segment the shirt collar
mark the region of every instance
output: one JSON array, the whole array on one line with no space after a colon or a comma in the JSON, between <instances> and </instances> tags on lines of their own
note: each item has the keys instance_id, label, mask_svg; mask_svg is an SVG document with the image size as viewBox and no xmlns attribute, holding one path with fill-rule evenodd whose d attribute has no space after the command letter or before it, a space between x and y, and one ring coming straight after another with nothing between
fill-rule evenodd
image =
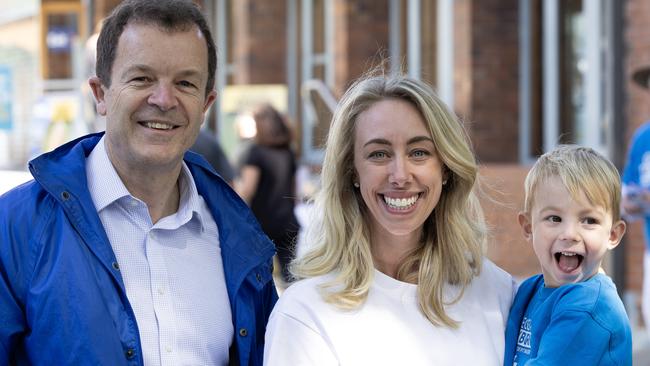
<instances>
[{"instance_id":1,"label":"shirt collar","mask_svg":"<svg viewBox=\"0 0 650 366\"><path fill-rule=\"evenodd\" d=\"M105 145L105 134L87 158L86 170L88 182L88 187L97 212L101 211L108 206L124 197L133 197L130 193L122 181L110 160L107 153ZM181 173L179 179L179 208L177 214L177 219L183 222L188 222L196 215L202 231L205 229L202 215L201 214L201 203L202 199L199 195L190 171L185 162L182 162Z\"/></svg>"},{"instance_id":2,"label":"shirt collar","mask_svg":"<svg viewBox=\"0 0 650 366\"><path fill-rule=\"evenodd\" d=\"M104 142L106 137L104 135L87 158L86 168L88 183L88 187L97 212L101 211L109 205L123 197L131 196L129 192L118 175L107 154Z\"/></svg>"}]
</instances>

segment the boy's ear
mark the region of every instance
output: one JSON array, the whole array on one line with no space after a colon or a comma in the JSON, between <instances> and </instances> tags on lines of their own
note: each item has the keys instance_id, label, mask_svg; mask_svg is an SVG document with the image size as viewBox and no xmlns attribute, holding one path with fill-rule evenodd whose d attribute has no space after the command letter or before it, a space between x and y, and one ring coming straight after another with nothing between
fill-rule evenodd
<instances>
[{"instance_id":1,"label":"boy's ear","mask_svg":"<svg viewBox=\"0 0 650 366\"><path fill-rule=\"evenodd\" d=\"M523 212L519 212L518 217L518 221L523 230L524 236L527 241L531 241L532 239L532 226L530 218L527 213Z\"/></svg>"},{"instance_id":2,"label":"boy's ear","mask_svg":"<svg viewBox=\"0 0 650 366\"><path fill-rule=\"evenodd\" d=\"M608 250L614 249L620 242L625 233L626 229L626 225L623 220L619 220L619 221L614 223L610 231Z\"/></svg>"}]
</instances>

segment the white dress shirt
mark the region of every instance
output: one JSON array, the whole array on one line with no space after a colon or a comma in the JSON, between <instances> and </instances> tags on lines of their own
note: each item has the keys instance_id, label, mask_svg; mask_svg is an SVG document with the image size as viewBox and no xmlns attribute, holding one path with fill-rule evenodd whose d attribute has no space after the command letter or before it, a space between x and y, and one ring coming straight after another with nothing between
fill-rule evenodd
<instances>
[{"instance_id":1,"label":"white dress shirt","mask_svg":"<svg viewBox=\"0 0 650 366\"><path fill-rule=\"evenodd\" d=\"M225 281L217 226L203 198L199 196L191 174L184 162L179 180L180 201L178 211L153 224L146 203L132 196L122 182L107 155L103 137L87 159L86 170L90 193L116 257L129 301L136 317L145 365L223 365L228 363L228 351L233 339L232 316Z\"/></svg>"}]
</instances>

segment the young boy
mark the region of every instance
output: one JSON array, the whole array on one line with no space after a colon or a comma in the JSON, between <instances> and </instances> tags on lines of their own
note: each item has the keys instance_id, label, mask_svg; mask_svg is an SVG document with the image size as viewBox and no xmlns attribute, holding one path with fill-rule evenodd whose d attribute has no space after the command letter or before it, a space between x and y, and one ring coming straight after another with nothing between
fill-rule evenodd
<instances>
[{"instance_id":1,"label":"young boy","mask_svg":"<svg viewBox=\"0 0 650 366\"><path fill-rule=\"evenodd\" d=\"M605 253L617 246L625 232L626 225L620 218L620 198L621 186L619 174L613 164L589 147L561 146L539 158L528 174L525 183L525 208L518 218L526 239L532 246L542 268L542 274L534 276L521 284L511 309L506 331L506 346L504 364L509 366L538 365L632 365L632 340L629 322L623 305L610 278L598 271Z\"/></svg>"}]
</instances>

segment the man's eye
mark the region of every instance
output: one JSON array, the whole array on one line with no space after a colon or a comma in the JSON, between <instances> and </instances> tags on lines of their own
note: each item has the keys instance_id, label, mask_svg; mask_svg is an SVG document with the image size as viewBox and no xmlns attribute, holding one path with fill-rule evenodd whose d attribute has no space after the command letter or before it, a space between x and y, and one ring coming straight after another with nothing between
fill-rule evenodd
<instances>
[{"instance_id":1,"label":"man's eye","mask_svg":"<svg viewBox=\"0 0 650 366\"><path fill-rule=\"evenodd\" d=\"M194 88L196 88L196 86L192 83L188 81L184 80L182 82L181 80L178 84L183 87Z\"/></svg>"},{"instance_id":2,"label":"man's eye","mask_svg":"<svg viewBox=\"0 0 650 366\"><path fill-rule=\"evenodd\" d=\"M131 79L131 82L140 83L145 83L150 81L150 78L145 76L138 76Z\"/></svg>"}]
</instances>

